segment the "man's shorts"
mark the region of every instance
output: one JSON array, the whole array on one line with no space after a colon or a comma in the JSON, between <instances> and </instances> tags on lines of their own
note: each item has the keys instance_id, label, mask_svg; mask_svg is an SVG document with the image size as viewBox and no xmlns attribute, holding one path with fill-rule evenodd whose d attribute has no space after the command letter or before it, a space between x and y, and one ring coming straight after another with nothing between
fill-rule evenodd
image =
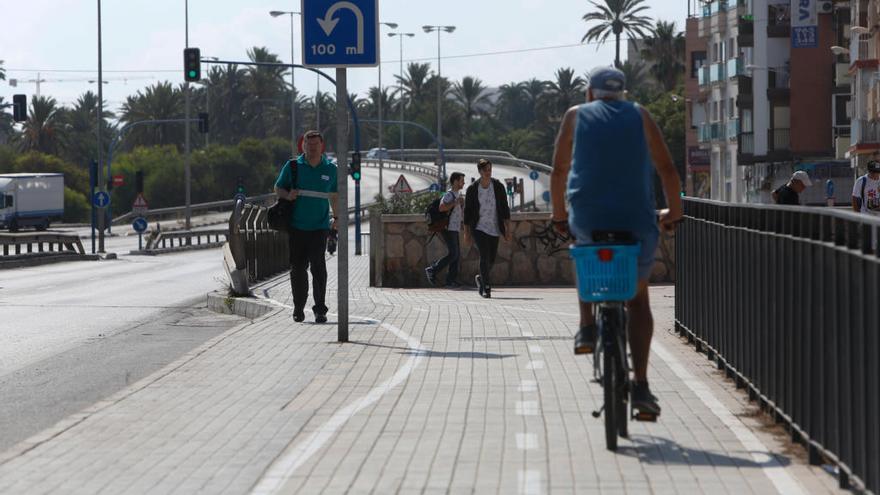
<instances>
[{"instance_id":1,"label":"man's shorts","mask_svg":"<svg viewBox=\"0 0 880 495\"><path fill-rule=\"evenodd\" d=\"M640 281L646 281L650 278L655 258L655 252L658 246L659 232L657 228L644 232L632 232L634 236L639 243L641 248L638 260L638 277ZM576 245L586 245L593 244L592 239L592 233L595 229L574 225L570 225L571 232L576 237ZM626 231L628 229L618 229Z\"/></svg>"}]
</instances>

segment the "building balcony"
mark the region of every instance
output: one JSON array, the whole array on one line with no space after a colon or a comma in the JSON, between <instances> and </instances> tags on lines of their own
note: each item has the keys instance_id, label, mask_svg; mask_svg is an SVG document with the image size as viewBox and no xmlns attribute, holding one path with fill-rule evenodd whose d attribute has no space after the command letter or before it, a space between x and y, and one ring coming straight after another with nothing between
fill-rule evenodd
<instances>
[{"instance_id":1,"label":"building balcony","mask_svg":"<svg viewBox=\"0 0 880 495\"><path fill-rule=\"evenodd\" d=\"M738 18L737 29L738 27L737 41L737 45L741 47L754 47L754 21L752 15L743 15Z\"/></svg>"},{"instance_id":2,"label":"building balcony","mask_svg":"<svg viewBox=\"0 0 880 495\"><path fill-rule=\"evenodd\" d=\"M787 103L790 99L790 77L787 72L774 70L769 72L768 79L768 84L767 97L769 101L777 103Z\"/></svg>"},{"instance_id":3,"label":"building balcony","mask_svg":"<svg viewBox=\"0 0 880 495\"><path fill-rule=\"evenodd\" d=\"M726 79L726 66L722 62L717 64L712 64L709 68L709 73L710 83L720 82Z\"/></svg>"},{"instance_id":4,"label":"building balcony","mask_svg":"<svg viewBox=\"0 0 880 495\"><path fill-rule=\"evenodd\" d=\"M785 152L790 151L791 147L790 134L790 128L777 128L768 130L768 147L771 152Z\"/></svg>"},{"instance_id":5,"label":"building balcony","mask_svg":"<svg viewBox=\"0 0 880 495\"><path fill-rule=\"evenodd\" d=\"M853 141L852 145L869 144L880 144L880 126L877 122L859 121L855 121L852 128L853 134L851 137Z\"/></svg>"},{"instance_id":6,"label":"building balcony","mask_svg":"<svg viewBox=\"0 0 880 495\"><path fill-rule=\"evenodd\" d=\"M698 126L698 142L703 143L707 143L720 140L725 138L725 133L722 124L717 122L715 123L703 123Z\"/></svg>"},{"instance_id":7,"label":"building balcony","mask_svg":"<svg viewBox=\"0 0 880 495\"><path fill-rule=\"evenodd\" d=\"M858 40L858 49L857 51L858 55L856 62L876 61L878 59L877 50L877 46L873 39L866 40Z\"/></svg>"},{"instance_id":8,"label":"building balcony","mask_svg":"<svg viewBox=\"0 0 880 495\"><path fill-rule=\"evenodd\" d=\"M741 155L754 155L754 133L750 132L746 133L739 133L738 140L738 150Z\"/></svg>"},{"instance_id":9,"label":"building balcony","mask_svg":"<svg viewBox=\"0 0 880 495\"><path fill-rule=\"evenodd\" d=\"M740 0L716 0L704 5L702 11L702 17L710 17L719 13L737 9L737 7L743 2Z\"/></svg>"},{"instance_id":10,"label":"building balcony","mask_svg":"<svg viewBox=\"0 0 880 495\"><path fill-rule=\"evenodd\" d=\"M727 122L726 131L726 138L729 140L736 140L739 134L740 127L739 123L739 119L732 119Z\"/></svg>"},{"instance_id":11,"label":"building balcony","mask_svg":"<svg viewBox=\"0 0 880 495\"><path fill-rule=\"evenodd\" d=\"M772 5L768 6L768 15L767 36L771 38L789 38L791 34L790 6L785 5Z\"/></svg>"},{"instance_id":12,"label":"building balcony","mask_svg":"<svg viewBox=\"0 0 880 495\"><path fill-rule=\"evenodd\" d=\"M701 86L705 86L709 84L710 75L710 71L709 66L704 66L697 70L698 80L698 84Z\"/></svg>"},{"instance_id":13,"label":"building balcony","mask_svg":"<svg viewBox=\"0 0 880 495\"><path fill-rule=\"evenodd\" d=\"M726 64L726 78L733 78L739 76L745 75L744 65L742 57L736 57L728 60Z\"/></svg>"},{"instance_id":14,"label":"building balcony","mask_svg":"<svg viewBox=\"0 0 880 495\"><path fill-rule=\"evenodd\" d=\"M844 63L839 62L835 64L835 85L839 87L850 86L852 82L852 78L849 73L849 63Z\"/></svg>"}]
</instances>

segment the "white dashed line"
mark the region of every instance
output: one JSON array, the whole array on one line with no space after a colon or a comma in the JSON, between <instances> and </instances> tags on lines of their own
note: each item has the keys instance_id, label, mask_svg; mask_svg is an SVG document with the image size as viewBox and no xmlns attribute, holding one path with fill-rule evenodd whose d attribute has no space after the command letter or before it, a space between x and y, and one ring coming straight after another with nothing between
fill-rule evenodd
<instances>
[{"instance_id":1,"label":"white dashed line","mask_svg":"<svg viewBox=\"0 0 880 495\"><path fill-rule=\"evenodd\" d=\"M526 365L526 369L529 370L537 370L544 369L545 363L544 361L538 360L536 361L531 361Z\"/></svg>"},{"instance_id":2,"label":"white dashed line","mask_svg":"<svg viewBox=\"0 0 880 495\"><path fill-rule=\"evenodd\" d=\"M523 392L524 393L537 391L538 387L537 386L537 382L533 380L523 380L518 388L519 392Z\"/></svg>"},{"instance_id":3,"label":"white dashed line","mask_svg":"<svg viewBox=\"0 0 880 495\"><path fill-rule=\"evenodd\" d=\"M517 449L522 450L528 450L537 448L538 444L537 435L528 433L516 433L516 441Z\"/></svg>"},{"instance_id":4,"label":"white dashed line","mask_svg":"<svg viewBox=\"0 0 880 495\"><path fill-rule=\"evenodd\" d=\"M530 331L524 331L526 330L522 331L522 335L525 337L534 337L534 333Z\"/></svg>"},{"instance_id":5,"label":"white dashed line","mask_svg":"<svg viewBox=\"0 0 880 495\"><path fill-rule=\"evenodd\" d=\"M522 495L541 495L541 483L542 483L540 471L532 470L521 470L518 474L518 493Z\"/></svg>"},{"instance_id":6,"label":"white dashed line","mask_svg":"<svg viewBox=\"0 0 880 495\"><path fill-rule=\"evenodd\" d=\"M538 345L529 345L528 348L530 353L537 354L543 353L543 352L542 348Z\"/></svg>"},{"instance_id":7,"label":"white dashed line","mask_svg":"<svg viewBox=\"0 0 880 495\"><path fill-rule=\"evenodd\" d=\"M516 415L527 416L533 416L539 414L539 410L537 401L517 401L515 405L515 411Z\"/></svg>"}]
</instances>

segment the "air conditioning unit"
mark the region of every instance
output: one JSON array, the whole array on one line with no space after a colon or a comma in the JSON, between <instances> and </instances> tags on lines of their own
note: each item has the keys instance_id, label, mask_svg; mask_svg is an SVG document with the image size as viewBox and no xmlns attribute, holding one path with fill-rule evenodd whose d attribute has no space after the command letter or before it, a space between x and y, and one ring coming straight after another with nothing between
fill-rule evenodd
<instances>
[{"instance_id":1,"label":"air conditioning unit","mask_svg":"<svg viewBox=\"0 0 880 495\"><path fill-rule=\"evenodd\" d=\"M817 8L819 14L831 14L833 10L833 4L832 0L819 0Z\"/></svg>"}]
</instances>

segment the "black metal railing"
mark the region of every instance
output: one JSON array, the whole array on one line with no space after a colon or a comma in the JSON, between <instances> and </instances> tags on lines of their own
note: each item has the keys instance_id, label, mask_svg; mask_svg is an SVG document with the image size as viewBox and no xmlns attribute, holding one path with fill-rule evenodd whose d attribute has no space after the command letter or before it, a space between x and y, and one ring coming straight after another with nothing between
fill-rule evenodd
<instances>
[{"instance_id":1,"label":"black metal railing","mask_svg":"<svg viewBox=\"0 0 880 495\"><path fill-rule=\"evenodd\" d=\"M812 465L826 461L838 465L841 486L855 485L877 494L880 486L880 329L880 258L876 246L880 218L833 209L733 204L688 198L684 199L685 219L677 235L675 256L678 276L675 292L676 329L721 368L791 432L792 438L807 445Z\"/></svg>"}]
</instances>

